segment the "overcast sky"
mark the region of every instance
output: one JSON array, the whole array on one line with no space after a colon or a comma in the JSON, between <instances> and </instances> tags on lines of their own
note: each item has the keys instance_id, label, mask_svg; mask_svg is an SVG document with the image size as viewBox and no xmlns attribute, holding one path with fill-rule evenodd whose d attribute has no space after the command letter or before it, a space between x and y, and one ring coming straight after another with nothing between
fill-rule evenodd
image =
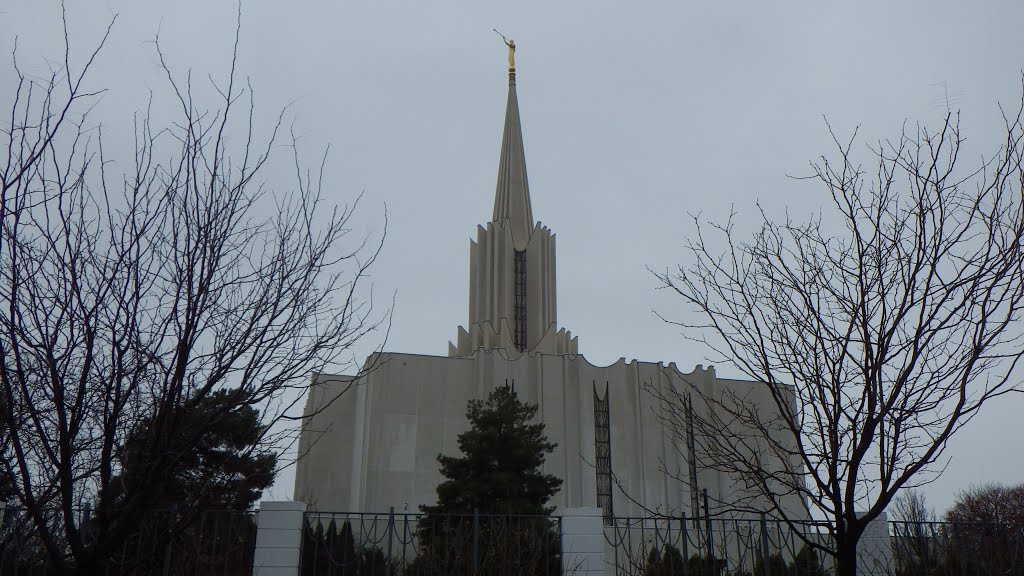
<instances>
[{"instance_id":1,"label":"overcast sky","mask_svg":"<svg viewBox=\"0 0 1024 576\"><path fill-rule=\"evenodd\" d=\"M593 363L606 365L620 358L676 362L684 371L705 360L706 351L686 342L652 313L683 314L681 303L660 292L647 267L663 269L684 261L683 240L692 231L687 212L721 219L734 207L743 225L756 222L755 202L802 219L827 201L820 186L786 177L809 174L809 161L831 151L824 117L841 136L859 127L864 143L895 136L904 122L938 125L948 108L961 110L969 161L993 150L999 139L999 102L1012 106L1019 95L1024 49L1020 39L1024 2L883 1L695 2L370 2L245 0L239 66L255 87L259 121L265 124L284 105L312 163L330 142L327 178L331 202L344 203L365 191L358 231L379 235L387 205L390 232L372 278L378 300L398 294L388 350L441 355L467 317L468 247L476 225L490 219L506 93L506 49L491 29L496 27L517 42L518 91L535 216L557 233L559 323L580 337L579 350ZM116 13L119 17L90 84L108 90L94 112L114 153L129 150L132 112L142 111L152 90L159 111L166 84L159 72L153 40L156 35L176 72L192 69L196 81L225 77L234 33L236 3L210 0L68 1L72 40L81 58ZM1024 481L1019 443L1024 434L1024 402L1014 398L994 405L953 443L949 468L927 493L940 512L971 483ZM51 0L4 0L0 5L0 37L8 54L18 36L21 66L37 73L61 58L59 4ZM0 103L7 104L12 69L0 66ZM271 495L288 499L293 474L283 473ZM353 354L361 359L375 344L369 342Z\"/></svg>"}]
</instances>

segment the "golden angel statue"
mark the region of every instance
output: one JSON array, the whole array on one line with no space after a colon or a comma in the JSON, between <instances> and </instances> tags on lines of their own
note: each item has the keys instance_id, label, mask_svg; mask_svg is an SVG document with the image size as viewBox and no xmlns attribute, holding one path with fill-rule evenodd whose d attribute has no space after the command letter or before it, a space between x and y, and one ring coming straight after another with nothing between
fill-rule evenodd
<instances>
[{"instance_id":1,"label":"golden angel statue","mask_svg":"<svg viewBox=\"0 0 1024 576\"><path fill-rule=\"evenodd\" d=\"M514 58L516 46L514 40L510 39L506 37L495 29L492 29L500 36L501 36L504 42L508 47L508 64L510 70L515 70L515 65Z\"/></svg>"}]
</instances>

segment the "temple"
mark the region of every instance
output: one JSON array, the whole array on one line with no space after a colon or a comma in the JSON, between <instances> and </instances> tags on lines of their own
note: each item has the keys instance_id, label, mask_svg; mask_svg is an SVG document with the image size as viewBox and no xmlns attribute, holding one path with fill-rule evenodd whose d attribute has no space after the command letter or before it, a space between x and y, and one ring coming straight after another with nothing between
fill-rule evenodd
<instances>
[{"instance_id":1,"label":"temple","mask_svg":"<svg viewBox=\"0 0 1024 576\"><path fill-rule=\"evenodd\" d=\"M468 400L485 398L495 387L512 383L521 399L539 405L538 414L556 448L545 463L545 470L564 480L563 486L552 502L558 507L600 507L606 516L640 516L649 513L698 515L699 495L706 489L715 503L732 502L747 497L727 472L704 467L690 435L656 417L658 389L696 387L707 393L728 389L772 407L769 391L763 383L718 378L712 366L684 373L673 364L621 360L608 366L594 366L580 352L577 338L557 324L555 234L533 217L516 87L516 76L510 44L509 84L492 217L470 242L468 322L449 345L447 357L386 352L369 357L361 376L316 374L307 399L296 473L295 497L314 509L333 512L385 512L391 509L416 511L420 505L435 503L435 488L442 479L436 458L440 454L457 455L457 436L468 428L465 412ZM694 401L686 410L709 410ZM802 507L794 496L790 506Z\"/></svg>"}]
</instances>

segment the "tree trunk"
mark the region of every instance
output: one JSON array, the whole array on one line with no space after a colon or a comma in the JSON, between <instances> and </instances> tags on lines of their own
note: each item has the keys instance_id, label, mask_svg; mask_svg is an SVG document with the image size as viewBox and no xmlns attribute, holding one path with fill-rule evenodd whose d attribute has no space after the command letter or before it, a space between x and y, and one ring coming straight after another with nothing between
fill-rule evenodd
<instances>
[{"instance_id":1,"label":"tree trunk","mask_svg":"<svg viewBox=\"0 0 1024 576\"><path fill-rule=\"evenodd\" d=\"M857 548L858 538L848 537L837 542L835 576L857 576Z\"/></svg>"}]
</instances>

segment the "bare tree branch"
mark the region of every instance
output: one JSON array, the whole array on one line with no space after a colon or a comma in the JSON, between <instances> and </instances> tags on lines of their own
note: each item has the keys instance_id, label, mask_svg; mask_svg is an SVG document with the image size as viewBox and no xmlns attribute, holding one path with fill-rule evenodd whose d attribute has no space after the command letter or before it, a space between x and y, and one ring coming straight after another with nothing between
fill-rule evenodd
<instances>
[{"instance_id":1,"label":"bare tree branch","mask_svg":"<svg viewBox=\"0 0 1024 576\"><path fill-rule=\"evenodd\" d=\"M694 217L697 232L687 244L691 264L657 274L663 286L676 292L697 314L698 320L672 320L691 339L709 348L717 361L764 385L771 401L765 405L734 391L695 388L658 392L669 409L659 415L668 424L680 426L687 393L708 407L692 416L702 442L698 449L702 465L729 475L750 499L730 504L741 510L768 512L790 522L824 518L832 544L808 542L834 556L842 574L852 574L857 543L867 523L880 515L899 490L928 484L941 471L947 442L992 399L1021 389L1017 366L1024 352L1019 321L1024 298L1023 100L1012 115L1005 115L1005 139L994 156L972 169L963 169L959 117L949 114L938 131L906 127L898 138L870 148L875 164L868 169L855 161L852 138L843 142L829 126L836 153L813 164L813 180L823 185L833 203L831 212L800 223L788 217L778 223L761 210L761 228L745 243L732 218L720 225ZM803 511L781 504L786 495L798 496L808 507Z\"/></svg>"},{"instance_id":2,"label":"bare tree branch","mask_svg":"<svg viewBox=\"0 0 1024 576\"><path fill-rule=\"evenodd\" d=\"M274 190L263 180L285 118L282 111L266 139L256 138L251 84L237 79L240 19L226 85L214 87L221 100L209 111L193 99L191 77L174 75L157 41L156 50L179 112L176 123L155 128L149 110L135 118L135 154L129 171L118 178L111 174L100 127L91 125L86 75L110 33L110 26L80 71L73 70L65 18L65 66L41 84L28 79L13 61L17 80L11 112L3 132L9 149L0 158L0 423L1 471L12 480L13 497L26 511L54 569L102 573L102 563L156 504L169 475L193 452L203 435L236 408L252 406L261 412L263 436L251 450L279 450L295 438L296 407L315 373L343 358L388 320L388 313L375 311L366 276L380 254L383 238L360 237L354 230L360 198L341 208L327 204L323 159L315 172L305 168L294 134L288 143L295 169L291 190ZM226 389L229 401L216 403L205 426L186 416L187 407ZM136 442L132 477L119 477L127 438ZM182 525L191 521L204 502L178 502L177 513ZM116 480L119 497L106 498ZM93 506L86 526L82 507Z\"/></svg>"}]
</instances>

